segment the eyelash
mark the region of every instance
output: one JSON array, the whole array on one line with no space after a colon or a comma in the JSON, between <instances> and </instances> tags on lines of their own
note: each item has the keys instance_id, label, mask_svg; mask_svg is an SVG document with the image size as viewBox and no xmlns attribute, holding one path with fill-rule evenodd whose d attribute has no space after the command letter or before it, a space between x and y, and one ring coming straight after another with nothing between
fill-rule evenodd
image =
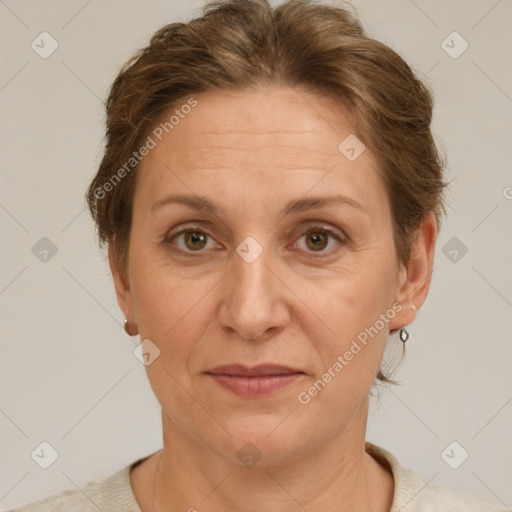
<instances>
[{"instance_id":1,"label":"eyelash","mask_svg":"<svg viewBox=\"0 0 512 512\"><path fill-rule=\"evenodd\" d=\"M317 233L325 235L335 239L340 245L345 245L347 241L343 236L343 238L334 231L323 226L318 225L308 226L308 228L302 232L297 240L298 240L308 233ZM186 228L176 233L171 236L167 236L164 241L164 244L171 244L172 240L183 234L191 232L204 234L210 238L213 239L208 233L198 226L187 226ZM176 250L187 257L198 257L204 250L192 251L179 248ZM330 256L332 255L332 250L328 251L320 251L316 256L314 251L310 251L314 258L320 258Z\"/></svg>"}]
</instances>

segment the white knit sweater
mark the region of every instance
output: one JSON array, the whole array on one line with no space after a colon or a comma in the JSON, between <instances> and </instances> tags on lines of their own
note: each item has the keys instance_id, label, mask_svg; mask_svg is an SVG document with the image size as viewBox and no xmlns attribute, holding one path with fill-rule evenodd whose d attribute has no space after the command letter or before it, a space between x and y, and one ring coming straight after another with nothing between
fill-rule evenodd
<instances>
[{"instance_id":1,"label":"white knit sweater","mask_svg":"<svg viewBox=\"0 0 512 512\"><path fill-rule=\"evenodd\" d=\"M366 442L366 451L390 468L393 474L395 485L391 512L505 512L505 507L480 500L475 497L433 484L428 484L423 480L411 469L401 466L398 461L390 452L370 442ZM145 457L126 466L116 473L106 478L93 480L86 484L82 490L75 489L67 490L44 499L19 507L12 512L142 512L134 496L130 481L130 471L132 467L143 461Z\"/></svg>"}]
</instances>

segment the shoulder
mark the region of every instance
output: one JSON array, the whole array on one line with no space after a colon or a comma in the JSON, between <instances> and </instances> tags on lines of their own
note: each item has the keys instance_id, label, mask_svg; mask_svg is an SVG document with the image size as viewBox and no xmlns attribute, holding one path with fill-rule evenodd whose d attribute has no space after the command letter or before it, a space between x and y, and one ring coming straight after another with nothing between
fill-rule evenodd
<instances>
[{"instance_id":1,"label":"shoulder","mask_svg":"<svg viewBox=\"0 0 512 512\"><path fill-rule=\"evenodd\" d=\"M477 498L473 496L444 487L433 484L429 484L424 488L423 492L418 495L414 502L414 506L419 507L417 510L451 512L505 512L504 508L498 505ZM414 507L410 510L416 510Z\"/></svg>"},{"instance_id":2,"label":"shoulder","mask_svg":"<svg viewBox=\"0 0 512 512\"><path fill-rule=\"evenodd\" d=\"M416 473L411 469L400 465L397 459L388 451L370 442L366 442L366 451L391 470L395 483L395 488L391 512L505 512L504 507L446 487L426 482Z\"/></svg>"},{"instance_id":3,"label":"shoulder","mask_svg":"<svg viewBox=\"0 0 512 512\"><path fill-rule=\"evenodd\" d=\"M40 500L26 504L8 512L77 512L98 512L98 510L105 512L141 512L134 495L130 482L130 469L143 461L145 457L127 465L115 473L105 478L99 478L89 481L83 488L68 489Z\"/></svg>"}]
</instances>

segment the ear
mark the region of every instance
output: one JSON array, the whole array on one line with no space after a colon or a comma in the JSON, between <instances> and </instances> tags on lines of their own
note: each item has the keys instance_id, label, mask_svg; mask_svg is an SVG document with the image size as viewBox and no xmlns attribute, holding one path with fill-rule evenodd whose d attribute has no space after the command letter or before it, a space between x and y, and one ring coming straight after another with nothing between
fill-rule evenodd
<instances>
[{"instance_id":1,"label":"ear","mask_svg":"<svg viewBox=\"0 0 512 512\"><path fill-rule=\"evenodd\" d=\"M109 263L113 278L118 303L126 319L132 322L135 321L132 295L128 278L121 270L115 253L113 240L109 238L108 247L108 251Z\"/></svg>"},{"instance_id":2,"label":"ear","mask_svg":"<svg viewBox=\"0 0 512 512\"><path fill-rule=\"evenodd\" d=\"M397 290L395 300L404 306L393 319L390 323L390 329L398 329L413 322L417 315L417 311L423 304L426 299L430 287L437 234L437 223L434 213L429 213L424 218L420 226L417 231L416 239L411 250L410 260L406 266L402 266L399 273Z\"/></svg>"}]
</instances>

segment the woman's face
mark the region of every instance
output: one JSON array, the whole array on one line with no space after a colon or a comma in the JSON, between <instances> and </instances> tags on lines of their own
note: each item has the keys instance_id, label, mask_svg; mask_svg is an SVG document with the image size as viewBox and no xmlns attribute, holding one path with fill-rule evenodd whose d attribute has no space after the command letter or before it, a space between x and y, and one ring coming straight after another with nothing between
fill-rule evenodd
<instances>
[{"instance_id":1,"label":"woman's face","mask_svg":"<svg viewBox=\"0 0 512 512\"><path fill-rule=\"evenodd\" d=\"M260 465L303 456L351 431L364 437L368 393L378 371L389 330L408 324L428 291L430 256L420 247L417 258L424 266L400 270L393 240L391 209L373 154L358 142L342 108L331 100L289 88L262 88L252 92L212 92L195 95L197 106L183 110L178 123L151 134L156 144L144 158L138 171L126 279L122 278L111 258L118 298L126 317L138 325L142 340L149 339L161 352L146 368L149 381L163 409L164 423L224 458L243 464L242 453L262 457ZM219 368L226 365L240 365L249 371L258 365L277 365L288 369L259 368L265 375L242 376L243 368ZM215 211L200 206L208 202ZM435 236L431 229L430 252ZM177 195L187 201L172 201Z\"/></svg>"}]
</instances>

